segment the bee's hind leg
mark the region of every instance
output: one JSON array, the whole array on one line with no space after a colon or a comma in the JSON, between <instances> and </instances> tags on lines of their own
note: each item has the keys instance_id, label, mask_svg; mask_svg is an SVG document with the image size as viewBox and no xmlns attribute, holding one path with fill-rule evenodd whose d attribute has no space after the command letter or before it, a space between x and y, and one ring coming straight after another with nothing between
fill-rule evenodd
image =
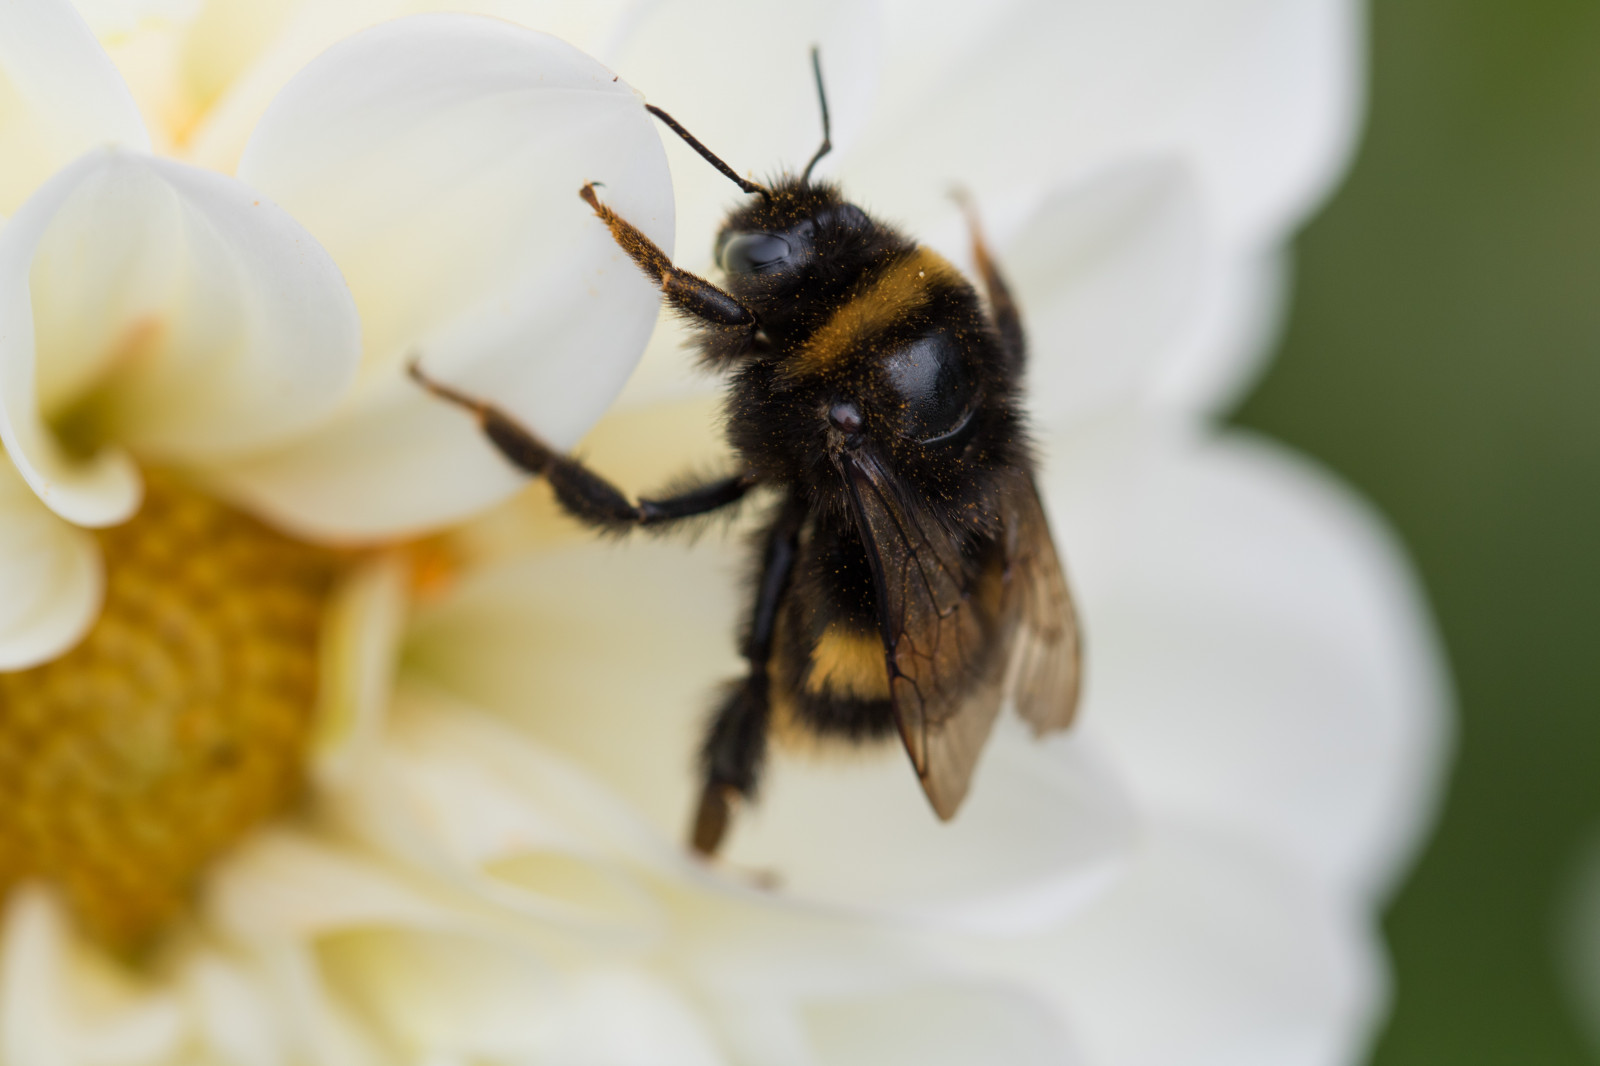
<instances>
[{"instance_id":1,"label":"bee's hind leg","mask_svg":"<svg viewBox=\"0 0 1600 1066\"><path fill-rule=\"evenodd\" d=\"M691 829L690 844L698 854L709 856L716 852L727 830L735 802L754 797L765 757L771 717L771 680L769 667L778 612L791 582L806 507L795 495L787 498L766 537L756 595L742 649L750 673L730 690L712 719L700 754L704 785Z\"/></svg>"},{"instance_id":2,"label":"bee's hind leg","mask_svg":"<svg viewBox=\"0 0 1600 1066\"><path fill-rule=\"evenodd\" d=\"M976 206L970 194L964 188L956 188L950 193L966 217L974 262L984 286L996 328L1011 357L1020 365L1025 355L1025 337L1018 308L1006 282L993 258L984 236Z\"/></svg>"}]
</instances>

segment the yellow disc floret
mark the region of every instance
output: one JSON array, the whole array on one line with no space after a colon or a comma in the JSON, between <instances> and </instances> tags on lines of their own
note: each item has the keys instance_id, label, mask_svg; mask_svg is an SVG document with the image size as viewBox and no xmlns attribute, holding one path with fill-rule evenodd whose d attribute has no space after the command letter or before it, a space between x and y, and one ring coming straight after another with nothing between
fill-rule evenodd
<instances>
[{"instance_id":1,"label":"yellow disc floret","mask_svg":"<svg viewBox=\"0 0 1600 1066\"><path fill-rule=\"evenodd\" d=\"M79 646L52 663L0 676L0 896L20 880L39 879L57 886L87 928L112 944L131 947L158 929L180 909L208 863L252 827L293 800L302 779L315 694L319 620L337 567L332 555L285 538L220 503L167 482L154 481L135 520L99 534L108 573L104 612Z\"/></svg>"}]
</instances>

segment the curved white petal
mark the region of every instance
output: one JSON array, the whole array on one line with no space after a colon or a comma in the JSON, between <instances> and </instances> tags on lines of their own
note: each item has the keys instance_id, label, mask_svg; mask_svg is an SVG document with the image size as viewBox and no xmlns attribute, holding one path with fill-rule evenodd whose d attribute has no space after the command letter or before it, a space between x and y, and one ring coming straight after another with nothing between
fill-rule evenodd
<instances>
[{"instance_id":1,"label":"curved white petal","mask_svg":"<svg viewBox=\"0 0 1600 1066\"><path fill-rule=\"evenodd\" d=\"M471 418L422 392L400 372L406 357L420 353L432 374L500 403L559 447L570 446L610 402L634 364L658 312L658 295L577 195L585 180L604 181L604 199L670 252L673 211L665 161L649 116L625 84L565 43L497 21L463 16L417 16L368 30L323 54L288 85L258 127L239 172L291 209L340 263L361 312L365 349L360 395L337 419L293 446L226 471L231 488L282 522L317 535L360 538L414 531L458 518L509 494L522 480L483 440Z\"/></svg>"},{"instance_id":2,"label":"curved white petal","mask_svg":"<svg viewBox=\"0 0 1600 1066\"><path fill-rule=\"evenodd\" d=\"M0 671L20 670L45 662L68 650L84 636L98 614L105 588L102 554L92 535L67 523L44 507L9 462L0 456Z\"/></svg>"},{"instance_id":3,"label":"curved white petal","mask_svg":"<svg viewBox=\"0 0 1600 1066\"><path fill-rule=\"evenodd\" d=\"M217 951L198 948L184 961L179 979L198 1035L227 1066L283 1066L292 1061L291 1038L284 1025L280 1005L273 1002L269 984L263 975Z\"/></svg>"},{"instance_id":4,"label":"curved white petal","mask_svg":"<svg viewBox=\"0 0 1600 1066\"><path fill-rule=\"evenodd\" d=\"M70 349L49 360L40 358L30 275L38 249L55 220L85 182L109 157L90 155L54 177L0 231L0 439L22 475L46 505L66 519L81 525L102 526L124 521L137 509L143 487L131 458L117 446L104 447L86 461L67 454L46 425L38 401L49 396L51 376L80 383L95 371L105 356ZM100 313L92 321L96 326L117 315Z\"/></svg>"},{"instance_id":5,"label":"curved white petal","mask_svg":"<svg viewBox=\"0 0 1600 1066\"><path fill-rule=\"evenodd\" d=\"M1448 684L1424 604L1391 537L1373 513L1320 471L1270 444L1238 435L1210 441L1176 438L1148 425L1129 432L1144 448L1133 450L1109 437L1051 440L1050 455L1061 455L1044 482L1061 546L1083 603L1088 654L1085 724L1102 738L1140 797L1154 807L1253 831L1305 864L1329 885L1368 900L1386 891L1433 816L1448 739Z\"/></svg>"},{"instance_id":6,"label":"curved white petal","mask_svg":"<svg viewBox=\"0 0 1600 1066\"><path fill-rule=\"evenodd\" d=\"M704 543L691 547L647 541L616 545L586 539L475 571L445 600L417 610L403 658L412 669L480 705L511 716L541 744L562 753L610 785L670 840L678 839L688 816L698 729L717 681L739 673L733 628L739 613L736 568L727 546Z\"/></svg>"},{"instance_id":7,"label":"curved white petal","mask_svg":"<svg viewBox=\"0 0 1600 1066\"><path fill-rule=\"evenodd\" d=\"M374 930L337 938L320 952L332 980L350 994L366 1018L418 1061L591 1063L618 1066L720 1066L725 1062L695 1008L671 982L643 967L592 964L561 980L536 958L503 942L430 932Z\"/></svg>"},{"instance_id":8,"label":"curved white petal","mask_svg":"<svg viewBox=\"0 0 1600 1066\"><path fill-rule=\"evenodd\" d=\"M1224 250L1207 262L1196 309L1164 360L1151 384L1150 397L1156 404L1178 411L1220 416L1234 409L1268 366L1287 312L1291 266L1288 252L1279 246L1264 250Z\"/></svg>"},{"instance_id":9,"label":"curved white petal","mask_svg":"<svg viewBox=\"0 0 1600 1066\"><path fill-rule=\"evenodd\" d=\"M184 149L189 161L225 172L234 170L256 125L281 89L318 55L345 38L383 22L415 14L444 11L487 15L556 36L601 59L630 14L631 0L455 0L319 0L313 4L289 0L207 0L182 40L181 61L195 105L205 108Z\"/></svg>"},{"instance_id":10,"label":"curved white petal","mask_svg":"<svg viewBox=\"0 0 1600 1066\"><path fill-rule=\"evenodd\" d=\"M483 569L448 600L419 614L408 645L407 663L450 689L519 720L540 743L560 750L625 798L671 842L681 839L696 788L692 767L716 683L739 672L733 654L737 589L724 546L633 544L624 548L580 542ZM997 732L966 809L952 824L942 825L929 810L903 752L891 747L818 763L777 751L759 805L741 813L727 847L733 867L770 871L785 888L784 898L812 905L978 928L1016 928L1049 920L1089 898L1107 883L1130 836L1131 818L1114 779L1071 737L1036 745L1009 722Z\"/></svg>"},{"instance_id":11,"label":"curved white petal","mask_svg":"<svg viewBox=\"0 0 1600 1066\"><path fill-rule=\"evenodd\" d=\"M326 788L349 776L379 735L389 705L405 619L409 567L401 557L386 553L361 564L341 582L325 612L319 639L319 673L316 729L313 738L313 774Z\"/></svg>"},{"instance_id":12,"label":"curved white petal","mask_svg":"<svg viewBox=\"0 0 1600 1066\"><path fill-rule=\"evenodd\" d=\"M1175 819L1154 827L1128 877L1092 909L1050 933L975 946L972 955L1002 975L1053 995L1069 1020L1086 1062L1123 1066L1327 1066L1358 1061L1387 993L1374 933L1323 886L1257 845Z\"/></svg>"},{"instance_id":13,"label":"curved white petal","mask_svg":"<svg viewBox=\"0 0 1600 1066\"><path fill-rule=\"evenodd\" d=\"M462 701L413 683L402 687L383 737L325 803L331 819L371 846L531 917L560 923L568 934L636 942L659 934L660 906L637 880L638 863L684 873L689 861L654 835L645 821L608 789L562 757Z\"/></svg>"},{"instance_id":14,"label":"curved white petal","mask_svg":"<svg viewBox=\"0 0 1600 1066\"><path fill-rule=\"evenodd\" d=\"M981 1063L1003 1063L1007 1066L1072 1066L1085 1061L1072 1050L1058 1012L1035 996L1016 988L947 981L930 980L874 994L814 1000L804 1004L804 1033L813 1050L817 1066L970 1066Z\"/></svg>"},{"instance_id":15,"label":"curved white petal","mask_svg":"<svg viewBox=\"0 0 1600 1066\"><path fill-rule=\"evenodd\" d=\"M10 1066L132 1066L162 1060L180 1053L185 1027L184 1013L172 993L157 982L141 983L102 951L79 936L59 902L42 887L28 883L9 889L0 935L0 1056Z\"/></svg>"},{"instance_id":16,"label":"curved white petal","mask_svg":"<svg viewBox=\"0 0 1600 1066\"><path fill-rule=\"evenodd\" d=\"M423 929L450 929L472 926L471 914L452 907L451 901L429 892L423 876L404 873L337 843L284 827L260 831L209 874L201 910L210 928L236 943L258 948L307 940L347 929L386 925Z\"/></svg>"},{"instance_id":17,"label":"curved white petal","mask_svg":"<svg viewBox=\"0 0 1600 1066\"><path fill-rule=\"evenodd\" d=\"M92 153L52 178L0 233L0 432L18 467L48 505L79 525L102 525L126 519L139 500L139 480L123 448L167 462L208 462L288 437L324 416L340 399L355 372L359 327L348 294L333 263L286 213L236 181L172 162L110 150ZM61 446L45 419L65 424L103 447L92 460L78 460Z\"/></svg>"},{"instance_id":18,"label":"curved white petal","mask_svg":"<svg viewBox=\"0 0 1600 1066\"><path fill-rule=\"evenodd\" d=\"M990 202L1036 201L1069 174L1092 172L1129 155L1179 154L1197 168L1209 213L1229 241L1253 247L1280 238L1328 188L1350 154L1360 108L1360 9L1349 0L1212 0L1135 0L1113 4L1061 4L1048 0L1020 0L955 22L955 32L912 34L906 22L930 17L925 5L901 3L889 6L889 38L919 41L917 49L896 48L884 79L886 100L841 167L856 194L886 212L924 227L943 207L938 201L950 182L959 181Z\"/></svg>"},{"instance_id":19,"label":"curved white petal","mask_svg":"<svg viewBox=\"0 0 1600 1066\"><path fill-rule=\"evenodd\" d=\"M0 214L10 214L53 172L95 145L113 144L146 151L150 142L135 104L124 83L87 25L67 0L18 0L0 7Z\"/></svg>"},{"instance_id":20,"label":"curved white petal","mask_svg":"<svg viewBox=\"0 0 1600 1066\"><path fill-rule=\"evenodd\" d=\"M1008 715L998 723L974 778L972 793L955 819L946 825L933 816L898 742L868 753L833 750L831 758L773 755L758 805L741 811L726 847L726 859L736 867L769 872L788 898L861 912L886 914L980 930L1008 932L1038 928L1092 899L1115 879L1134 836L1134 818L1116 777L1078 737L1057 737L1041 743Z\"/></svg>"},{"instance_id":21,"label":"curved white petal","mask_svg":"<svg viewBox=\"0 0 1600 1066\"><path fill-rule=\"evenodd\" d=\"M1125 163L1060 190L1018 227L1020 235L1003 246L999 261L1015 292L1029 342L1027 381L1030 412L1043 423L1086 417L1145 393L1202 306L1200 300L1212 256L1194 177L1179 161L1168 159Z\"/></svg>"}]
</instances>

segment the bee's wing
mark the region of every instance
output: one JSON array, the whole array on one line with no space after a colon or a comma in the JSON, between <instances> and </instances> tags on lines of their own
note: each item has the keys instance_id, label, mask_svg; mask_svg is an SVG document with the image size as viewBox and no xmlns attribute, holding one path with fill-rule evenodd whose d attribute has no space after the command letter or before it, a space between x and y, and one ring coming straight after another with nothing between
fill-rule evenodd
<instances>
[{"instance_id":1,"label":"bee's wing","mask_svg":"<svg viewBox=\"0 0 1600 1066\"><path fill-rule=\"evenodd\" d=\"M1004 518L1007 565L1004 613L1017 622L1007 688L1020 715L1040 734L1070 726L1077 709L1081 676L1081 638L1076 612L1033 477L1024 474L1007 494Z\"/></svg>"},{"instance_id":2,"label":"bee's wing","mask_svg":"<svg viewBox=\"0 0 1600 1066\"><path fill-rule=\"evenodd\" d=\"M1016 622L1001 608L1005 594L996 572L987 583L963 557L957 540L926 510L905 496L896 480L869 455L853 455L840 459L874 576L892 700L902 738L930 802L941 818L951 818L966 794L972 772L1001 705L1008 662L1009 630Z\"/></svg>"}]
</instances>

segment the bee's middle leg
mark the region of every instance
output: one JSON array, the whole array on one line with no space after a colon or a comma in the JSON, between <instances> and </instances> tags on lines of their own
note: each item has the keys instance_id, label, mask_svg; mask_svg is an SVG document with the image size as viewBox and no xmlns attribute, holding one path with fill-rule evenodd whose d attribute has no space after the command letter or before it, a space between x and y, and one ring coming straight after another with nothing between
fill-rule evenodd
<instances>
[{"instance_id":1,"label":"bee's middle leg","mask_svg":"<svg viewBox=\"0 0 1600 1066\"><path fill-rule=\"evenodd\" d=\"M728 827L735 802L755 795L765 758L771 715L771 660L778 613L791 582L805 510L804 504L794 495L789 496L767 536L754 605L741 650L750 668L747 676L731 688L712 720L700 754L704 785L691 830L691 845L698 854L714 855Z\"/></svg>"}]
</instances>

